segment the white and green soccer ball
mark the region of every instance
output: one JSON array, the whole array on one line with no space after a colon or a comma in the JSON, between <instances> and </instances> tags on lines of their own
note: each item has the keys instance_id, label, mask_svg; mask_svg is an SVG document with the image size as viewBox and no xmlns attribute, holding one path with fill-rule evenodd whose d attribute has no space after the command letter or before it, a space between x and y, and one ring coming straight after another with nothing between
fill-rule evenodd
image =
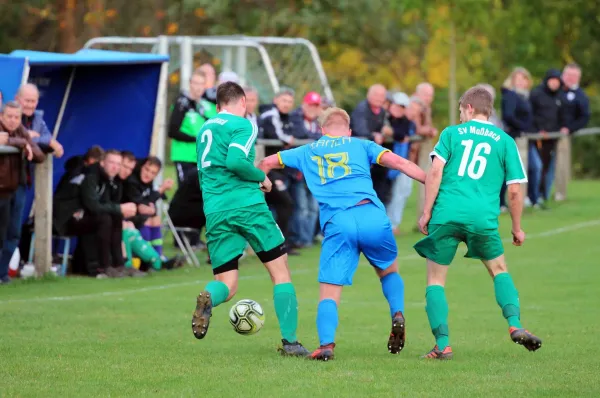
<instances>
[{"instance_id":1,"label":"white and green soccer ball","mask_svg":"<svg viewBox=\"0 0 600 398\"><path fill-rule=\"evenodd\" d=\"M231 324L236 332L242 335L251 335L256 333L264 326L265 316L262 307L256 301L249 299L244 299L239 301L231 307L229 314Z\"/></svg>"}]
</instances>

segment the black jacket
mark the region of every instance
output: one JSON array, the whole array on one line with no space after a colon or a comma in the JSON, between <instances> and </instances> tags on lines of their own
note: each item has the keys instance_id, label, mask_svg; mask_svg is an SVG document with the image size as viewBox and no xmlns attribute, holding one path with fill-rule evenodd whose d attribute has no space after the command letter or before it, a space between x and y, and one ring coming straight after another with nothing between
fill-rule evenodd
<instances>
[{"instance_id":1,"label":"black jacket","mask_svg":"<svg viewBox=\"0 0 600 398\"><path fill-rule=\"evenodd\" d=\"M502 118L506 132L514 138L519 136L523 132L534 132L533 121L533 113L531 104L528 99L514 91L506 88L502 88L501 106Z\"/></svg>"},{"instance_id":2,"label":"black jacket","mask_svg":"<svg viewBox=\"0 0 600 398\"><path fill-rule=\"evenodd\" d=\"M193 100L183 93L181 93L176 100L169 120L168 129L168 134L169 138L184 142L196 142L196 138L184 133L180 131L181 126L186 114L190 110L197 110L197 102Z\"/></svg>"},{"instance_id":3,"label":"black jacket","mask_svg":"<svg viewBox=\"0 0 600 398\"><path fill-rule=\"evenodd\" d=\"M571 133L583 128L589 123L590 117L589 99L581 88L575 89L567 89L563 92L562 111L562 127L567 127Z\"/></svg>"},{"instance_id":4,"label":"black jacket","mask_svg":"<svg viewBox=\"0 0 600 398\"><path fill-rule=\"evenodd\" d=\"M562 126L561 119L562 93L561 89L556 91L552 91L548 88L547 83L550 78L561 78L560 71L551 68L547 73L542 84L532 90L530 97L533 115L533 128L538 131L554 132L559 131Z\"/></svg>"},{"instance_id":5,"label":"black jacket","mask_svg":"<svg viewBox=\"0 0 600 398\"><path fill-rule=\"evenodd\" d=\"M351 115L351 127L353 136L362 137L372 139L373 137L372 132L381 132L384 124L385 112L383 108L381 108L379 113L375 114L366 100L364 100L358 104Z\"/></svg>"},{"instance_id":6,"label":"black jacket","mask_svg":"<svg viewBox=\"0 0 600 398\"><path fill-rule=\"evenodd\" d=\"M196 173L192 173L187 176L175 193L170 203L169 210L169 214L175 226L180 227L184 227L200 229L204 226L206 221L203 210L203 199L200 187L199 179Z\"/></svg>"},{"instance_id":7,"label":"black jacket","mask_svg":"<svg viewBox=\"0 0 600 398\"><path fill-rule=\"evenodd\" d=\"M258 137L266 139L279 139L285 145L290 143L298 134L297 127L290 114L281 113L275 106L260 115L259 122L259 128ZM283 149L279 146L275 147L265 147L265 156L269 156Z\"/></svg>"},{"instance_id":8,"label":"black jacket","mask_svg":"<svg viewBox=\"0 0 600 398\"><path fill-rule=\"evenodd\" d=\"M121 200L124 203L132 202L139 206L141 204L146 205L155 204L163 196L158 191L154 190L153 182L146 184L141 181L140 172L141 174L141 166L138 166L127 180L123 184L123 194ZM137 228L140 228L150 216L138 214L137 215L128 220L135 224Z\"/></svg>"},{"instance_id":9,"label":"black jacket","mask_svg":"<svg viewBox=\"0 0 600 398\"><path fill-rule=\"evenodd\" d=\"M73 214L81 210L94 214L100 214L107 213L121 216L120 201L115 181L109 179L109 178L99 164L92 165L87 168L79 169L79 174L74 174L75 168L78 164L75 160L69 165L73 167L67 171L70 179L62 178L54 194L53 215L53 225L55 230L60 234L64 234L66 226Z\"/></svg>"},{"instance_id":10,"label":"black jacket","mask_svg":"<svg viewBox=\"0 0 600 398\"><path fill-rule=\"evenodd\" d=\"M390 115L388 119L393 130L393 140L396 142L402 142L406 137L410 135L411 128L415 129L414 123L409 120L409 119L405 117L399 118L395 118Z\"/></svg>"}]
</instances>

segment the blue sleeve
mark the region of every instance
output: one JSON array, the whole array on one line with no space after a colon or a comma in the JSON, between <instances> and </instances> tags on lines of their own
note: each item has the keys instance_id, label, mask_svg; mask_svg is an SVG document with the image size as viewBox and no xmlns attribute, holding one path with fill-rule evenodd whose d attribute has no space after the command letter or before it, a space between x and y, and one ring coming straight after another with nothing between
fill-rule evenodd
<instances>
[{"instance_id":1,"label":"blue sleeve","mask_svg":"<svg viewBox=\"0 0 600 398\"><path fill-rule=\"evenodd\" d=\"M381 156L386 152L390 152L390 150L385 148L378 144L372 141L360 140L368 155L369 160L371 164L379 164Z\"/></svg>"},{"instance_id":2,"label":"blue sleeve","mask_svg":"<svg viewBox=\"0 0 600 398\"><path fill-rule=\"evenodd\" d=\"M292 149L278 152L278 156L280 164L287 167L294 168L298 170L303 171L303 160L307 145L305 145Z\"/></svg>"},{"instance_id":3,"label":"blue sleeve","mask_svg":"<svg viewBox=\"0 0 600 398\"><path fill-rule=\"evenodd\" d=\"M589 123L590 117L590 112L589 101L586 95L582 91L580 96L579 94L579 100L577 103L577 118L565 127L569 128L570 134L585 127Z\"/></svg>"},{"instance_id":4,"label":"blue sleeve","mask_svg":"<svg viewBox=\"0 0 600 398\"><path fill-rule=\"evenodd\" d=\"M34 142L39 145L39 144L48 146L49 145L51 140L52 140L52 134L46 124L44 120L42 119L40 123L40 127L38 132L40 136L33 139L33 143Z\"/></svg>"}]
</instances>

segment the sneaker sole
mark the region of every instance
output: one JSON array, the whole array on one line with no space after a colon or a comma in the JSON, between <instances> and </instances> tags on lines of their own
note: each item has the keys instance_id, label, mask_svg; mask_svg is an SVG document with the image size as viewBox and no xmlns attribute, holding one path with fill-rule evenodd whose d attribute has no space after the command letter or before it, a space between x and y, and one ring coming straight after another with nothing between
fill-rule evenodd
<instances>
[{"instance_id":1,"label":"sneaker sole","mask_svg":"<svg viewBox=\"0 0 600 398\"><path fill-rule=\"evenodd\" d=\"M522 333L518 333L514 336L515 337L511 336L512 341L516 343L525 347L529 351L535 351L542 347L542 340L537 337L533 335L524 332Z\"/></svg>"},{"instance_id":2,"label":"sneaker sole","mask_svg":"<svg viewBox=\"0 0 600 398\"><path fill-rule=\"evenodd\" d=\"M212 303L210 293L206 292L201 292L197 298L197 303L196 308L193 314L192 321L192 329L194 336L198 339L202 339L206 336L210 321L210 318L212 314Z\"/></svg>"},{"instance_id":3,"label":"sneaker sole","mask_svg":"<svg viewBox=\"0 0 600 398\"><path fill-rule=\"evenodd\" d=\"M393 320L392 328L388 342L388 351L393 354L397 354L401 352L404 347L405 343L405 320L402 318L397 318Z\"/></svg>"},{"instance_id":4,"label":"sneaker sole","mask_svg":"<svg viewBox=\"0 0 600 398\"><path fill-rule=\"evenodd\" d=\"M286 351L283 347L279 347L278 350L278 352L282 355L280 356L289 357L300 357L304 358L309 357L311 353L307 350L304 351L306 352L297 352L291 353Z\"/></svg>"}]
</instances>

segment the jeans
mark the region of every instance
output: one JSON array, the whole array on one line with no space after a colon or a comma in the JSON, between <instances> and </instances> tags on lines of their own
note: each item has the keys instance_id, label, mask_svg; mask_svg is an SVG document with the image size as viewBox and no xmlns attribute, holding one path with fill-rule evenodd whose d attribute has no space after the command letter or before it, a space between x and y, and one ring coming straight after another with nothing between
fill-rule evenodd
<instances>
[{"instance_id":1,"label":"jeans","mask_svg":"<svg viewBox=\"0 0 600 398\"><path fill-rule=\"evenodd\" d=\"M312 245L315 234L316 223L319 215L319 208L318 203L309 190L304 180L298 181L293 180L291 184L290 189L292 197L295 203L295 210L292 219L292 228L294 235L292 239L293 243L302 246L308 246Z\"/></svg>"},{"instance_id":2,"label":"jeans","mask_svg":"<svg viewBox=\"0 0 600 398\"><path fill-rule=\"evenodd\" d=\"M543 196L546 201L550 198L553 184L555 176L556 158L556 153L555 151L550 154L549 164L548 162L547 168L544 173L542 177L544 182L543 186L540 190L540 194Z\"/></svg>"},{"instance_id":3,"label":"jeans","mask_svg":"<svg viewBox=\"0 0 600 398\"><path fill-rule=\"evenodd\" d=\"M528 196L530 200L532 205L538 204L540 188L542 173L542 162L541 157L539 152L534 141L529 144L528 157Z\"/></svg>"},{"instance_id":4,"label":"jeans","mask_svg":"<svg viewBox=\"0 0 600 398\"><path fill-rule=\"evenodd\" d=\"M401 224L404 210L408 199L411 195L413 182L411 178L404 174L401 174L392 182L391 199L387 207L387 214L390 219L393 228L397 228Z\"/></svg>"},{"instance_id":5,"label":"jeans","mask_svg":"<svg viewBox=\"0 0 600 398\"><path fill-rule=\"evenodd\" d=\"M0 279L8 275L9 264L15 250L19 245L21 235L22 219L22 215L26 198L26 185L20 185L11 197L5 226L6 235L0 252Z\"/></svg>"}]
</instances>

